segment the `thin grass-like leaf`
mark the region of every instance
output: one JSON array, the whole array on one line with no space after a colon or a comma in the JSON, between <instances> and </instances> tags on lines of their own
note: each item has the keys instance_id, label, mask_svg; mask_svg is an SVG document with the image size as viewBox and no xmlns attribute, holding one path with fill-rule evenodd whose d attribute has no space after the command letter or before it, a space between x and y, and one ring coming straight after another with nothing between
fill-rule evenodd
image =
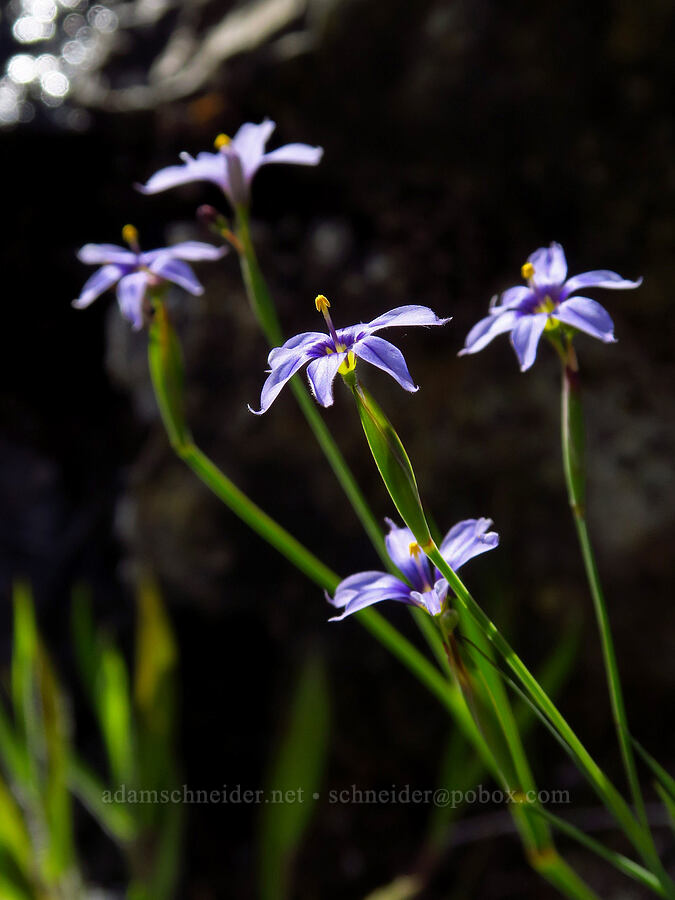
<instances>
[{"instance_id":1,"label":"thin grass-like leaf","mask_svg":"<svg viewBox=\"0 0 675 900\"><path fill-rule=\"evenodd\" d=\"M290 716L268 780L260 832L259 894L262 900L284 900L289 896L292 861L298 849L316 802L314 796L320 786L328 745L329 715L329 696L324 666L318 658L312 657L304 665L294 691Z\"/></svg>"}]
</instances>

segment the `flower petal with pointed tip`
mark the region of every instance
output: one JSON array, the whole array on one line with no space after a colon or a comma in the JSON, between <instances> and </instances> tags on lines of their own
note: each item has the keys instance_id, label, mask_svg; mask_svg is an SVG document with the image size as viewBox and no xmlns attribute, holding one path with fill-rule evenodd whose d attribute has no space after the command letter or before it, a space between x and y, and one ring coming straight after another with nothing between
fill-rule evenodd
<instances>
[{"instance_id":1,"label":"flower petal with pointed tip","mask_svg":"<svg viewBox=\"0 0 675 900\"><path fill-rule=\"evenodd\" d=\"M203 294L204 289L192 270L186 262L166 254L158 257L151 265L150 269L152 273L183 288L190 293L196 296Z\"/></svg>"},{"instance_id":2,"label":"flower petal with pointed tip","mask_svg":"<svg viewBox=\"0 0 675 900\"><path fill-rule=\"evenodd\" d=\"M458 352L460 356L478 352L486 346L496 337L501 334L512 330L519 318L516 312L512 310L508 310L498 315L491 315L481 320L473 326L466 338L464 348Z\"/></svg>"},{"instance_id":3,"label":"flower petal with pointed tip","mask_svg":"<svg viewBox=\"0 0 675 900\"><path fill-rule=\"evenodd\" d=\"M72 302L73 306L79 309L86 308L103 293L115 284L124 274L124 270L117 265L106 265L99 269L86 281L78 298Z\"/></svg>"},{"instance_id":4,"label":"flower petal with pointed tip","mask_svg":"<svg viewBox=\"0 0 675 900\"><path fill-rule=\"evenodd\" d=\"M211 261L221 259L230 249L225 246L218 247L204 242L196 241L185 241L174 245L142 253L141 257L144 263L149 265L161 255L166 255L176 259L188 261Z\"/></svg>"},{"instance_id":5,"label":"flower petal with pointed tip","mask_svg":"<svg viewBox=\"0 0 675 900\"><path fill-rule=\"evenodd\" d=\"M394 576L378 572L369 572L350 577L339 585L333 598L328 597L329 602L334 606L344 609L341 615L332 618L328 621L339 621L352 614L362 609L385 600L394 600L408 604L412 602L410 598L410 588L399 579ZM359 587L355 587L351 579L358 579Z\"/></svg>"},{"instance_id":6,"label":"flower petal with pointed tip","mask_svg":"<svg viewBox=\"0 0 675 900\"><path fill-rule=\"evenodd\" d=\"M265 146L277 126L272 120L266 118L261 124L245 123L239 128L232 141L230 147L232 148L229 152L236 152L240 159L244 176L248 184L263 161Z\"/></svg>"},{"instance_id":7,"label":"flower petal with pointed tip","mask_svg":"<svg viewBox=\"0 0 675 900\"><path fill-rule=\"evenodd\" d=\"M555 318L562 322L601 340L606 343L615 342L613 321L603 306L590 298L576 296L562 302L553 314Z\"/></svg>"},{"instance_id":8,"label":"flower petal with pointed tip","mask_svg":"<svg viewBox=\"0 0 675 900\"><path fill-rule=\"evenodd\" d=\"M302 143L290 143L265 154L262 158L261 165L273 163L277 163L315 166L319 164L323 156L323 148L309 145Z\"/></svg>"},{"instance_id":9,"label":"flower petal with pointed tip","mask_svg":"<svg viewBox=\"0 0 675 900\"><path fill-rule=\"evenodd\" d=\"M260 415L267 411L284 386L297 371L311 358L304 351L293 354L288 354L281 363L275 366L263 386L261 394L261 405L259 410L254 410L248 405L249 410L256 415Z\"/></svg>"},{"instance_id":10,"label":"flower petal with pointed tip","mask_svg":"<svg viewBox=\"0 0 675 900\"><path fill-rule=\"evenodd\" d=\"M440 319L429 307L418 305L408 305L395 308L377 317L364 327L371 333L386 327L401 326L422 326L443 325L450 321L450 318Z\"/></svg>"},{"instance_id":11,"label":"flower petal with pointed tip","mask_svg":"<svg viewBox=\"0 0 675 900\"><path fill-rule=\"evenodd\" d=\"M562 246L554 241L550 246L540 248L528 257L528 261L534 266L534 280L537 285L561 285L565 280L567 273L567 262Z\"/></svg>"},{"instance_id":12,"label":"flower petal with pointed tip","mask_svg":"<svg viewBox=\"0 0 675 900\"><path fill-rule=\"evenodd\" d=\"M496 532L488 532L489 527L493 524L491 519L485 518L463 520L451 528L444 538L439 549L443 557L453 569L457 570L474 557L498 546L500 538Z\"/></svg>"},{"instance_id":13,"label":"flower petal with pointed tip","mask_svg":"<svg viewBox=\"0 0 675 900\"><path fill-rule=\"evenodd\" d=\"M432 588L422 592L414 591L410 592L410 599L417 605L425 609L430 615L435 616L439 615L442 611L443 605L447 596L448 590L448 582L441 578Z\"/></svg>"},{"instance_id":14,"label":"flower petal with pointed tip","mask_svg":"<svg viewBox=\"0 0 675 900\"><path fill-rule=\"evenodd\" d=\"M372 334L353 344L353 351L358 357L391 375L404 389L410 392L415 392L420 389L413 381L402 353L396 346L385 340Z\"/></svg>"},{"instance_id":15,"label":"flower petal with pointed tip","mask_svg":"<svg viewBox=\"0 0 675 900\"><path fill-rule=\"evenodd\" d=\"M307 374L312 393L319 404L327 409L333 404L333 383L341 364L346 358L346 353L334 353L313 360L308 366Z\"/></svg>"},{"instance_id":16,"label":"flower petal with pointed tip","mask_svg":"<svg viewBox=\"0 0 675 900\"><path fill-rule=\"evenodd\" d=\"M184 153L180 155L184 164L171 166L161 169L152 175L144 185L137 184L136 189L145 194L154 194L168 189L197 181L208 181L214 183L227 193L225 162L221 153L200 153L196 160L188 154Z\"/></svg>"},{"instance_id":17,"label":"flower petal with pointed tip","mask_svg":"<svg viewBox=\"0 0 675 900\"><path fill-rule=\"evenodd\" d=\"M520 363L521 371L525 371L531 367L535 360L539 341L545 329L548 317L547 313L521 316L511 332L511 341Z\"/></svg>"},{"instance_id":18,"label":"flower petal with pointed tip","mask_svg":"<svg viewBox=\"0 0 675 900\"><path fill-rule=\"evenodd\" d=\"M143 326L143 301L147 287L148 276L146 272L140 271L126 275L120 279L117 288L117 297L122 314L131 322L137 331Z\"/></svg>"},{"instance_id":19,"label":"flower petal with pointed tip","mask_svg":"<svg viewBox=\"0 0 675 900\"><path fill-rule=\"evenodd\" d=\"M77 255L79 260L86 264L108 264L133 265L136 261L138 255L126 248L111 244L86 244L79 250Z\"/></svg>"},{"instance_id":20,"label":"flower petal with pointed tip","mask_svg":"<svg viewBox=\"0 0 675 900\"><path fill-rule=\"evenodd\" d=\"M635 281L626 280L615 272L607 270L595 270L582 273L572 277L566 281L563 287L563 293L567 296L573 292L581 288L596 287L607 289L633 289L639 287L642 283L642 277Z\"/></svg>"}]
</instances>

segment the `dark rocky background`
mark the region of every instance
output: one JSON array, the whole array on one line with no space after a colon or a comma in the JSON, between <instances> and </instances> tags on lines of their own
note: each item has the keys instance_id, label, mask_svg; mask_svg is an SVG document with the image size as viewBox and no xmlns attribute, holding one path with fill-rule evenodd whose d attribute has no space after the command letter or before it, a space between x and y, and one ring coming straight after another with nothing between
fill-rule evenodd
<instances>
[{"instance_id":1,"label":"dark rocky background","mask_svg":"<svg viewBox=\"0 0 675 900\"><path fill-rule=\"evenodd\" d=\"M308 648L320 648L329 667L334 709L327 785L434 787L448 726L440 707L354 622L329 627L322 595L249 533L172 457L156 412L145 365L145 336L131 333L108 298L82 313L69 307L87 274L73 254L84 241L115 242L125 221L136 223L146 248L189 236L205 238L193 218L199 202L219 202L216 191L203 184L144 199L130 187L184 151L207 150L215 134L270 115L279 125L273 141L321 143L326 155L318 170L272 167L259 173L254 192L255 238L287 333L319 327L312 300L319 291L330 297L336 322L347 324L407 302L427 304L454 320L442 333L410 331L399 340L421 392L413 398L373 371L366 375L406 441L422 489L441 527L472 515L490 515L502 536L502 548L466 570L469 583L529 662L544 661L571 616L584 624L578 658L560 703L598 759L621 781L590 603L564 495L558 439L558 374L554 357L544 346L534 370L522 376L506 339L475 357L456 359L465 335L494 293L518 282L520 265L534 248L557 239L566 248L571 273L603 267L646 280L638 292L595 293L615 317L617 346L577 341L585 380L591 468L589 511L610 607L633 732L672 770L675 759L673 716L675 673L672 561L674 417L672 304L675 178L673 92L675 14L666 0L529 3L339 0L315 4L276 39L226 62L196 94L143 111L88 110L89 127L74 133L45 116L2 134L5 188L2 452L2 658L9 655L9 582L21 572L35 585L42 625L65 678L73 680L66 612L75 579L92 583L99 617L131 639L133 572L149 565L161 580L179 637L182 669L182 754L186 780L192 787L260 786L295 670ZM266 350L247 309L234 258L198 270L209 290L203 300L176 296L175 317L186 350L190 418L199 444L248 492L342 574L376 566L376 560L288 394L261 420L247 414L262 384ZM417 866L429 809L409 806L321 806L296 868L296 897L359 897ZM192 807L181 896L199 899L253 896L255 807ZM439 862L423 897L548 898L554 894L529 871L514 837L490 836L496 809L470 809L474 830ZM347 397L341 391L326 417L380 517L391 514ZM576 808L595 808L595 799L547 735L537 729L530 742L541 787L569 787ZM84 818L81 825L91 879L114 885L123 876L104 839ZM640 897L639 892L573 846L568 854L604 897ZM162 31L144 34L111 64L112 80L132 81ZM384 614L417 640L405 610L389 607ZM200 6L204 33L229 5ZM670 866L675 866L672 832L659 831Z\"/></svg>"}]
</instances>

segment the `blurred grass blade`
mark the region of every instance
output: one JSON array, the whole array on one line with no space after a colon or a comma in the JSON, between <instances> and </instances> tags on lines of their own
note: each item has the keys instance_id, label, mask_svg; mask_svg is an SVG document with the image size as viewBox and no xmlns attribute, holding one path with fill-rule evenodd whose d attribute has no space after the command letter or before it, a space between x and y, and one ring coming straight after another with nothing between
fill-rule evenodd
<instances>
[{"instance_id":1,"label":"blurred grass blade","mask_svg":"<svg viewBox=\"0 0 675 900\"><path fill-rule=\"evenodd\" d=\"M30 837L21 810L4 780L0 776L0 844L12 858L20 872L25 876L29 878L32 852Z\"/></svg>"},{"instance_id":2,"label":"blurred grass blade","mask_svg":"<svg viewBox=\"0 0 675 900\"><path fill-rule=\"evenodd\" d=\"M70 753L69 724L65 700L49 660L43 648L38 646L37 667L46 753L46 781L44 795L45 818L49 833L49 847L47 855L47 875L49 880L57 881L75 865L72 805L67 783L67 760Z\"/></svg>"},{"instance_id":3,"label":"blurred grass blade","mask_svg":"<svg viewBox=\"0 0 675 900\"><path fill-rule=\"evenodd\" d=\"M97 689L97 708L110 768L111 775L115 788L124 785L128 786L133 783L134 768L133 764L134 750L133 730L132 726L127 669L122 655L112 645L105 643L102 647L102 654Z\"/></svg>"},{"instance_id":4,"label":"blurred grass blade","mask_svg":"<svg viewBox=\"0 0 675 900\"><path fill-rule=\"evenodd\" d=\"M148 727L163 737L168 737L173 725L173 704L167 704L166 687L167 679L175 669L177 658L176 644L157 584L152 578L146 576L141 579L137 595L138 608L134 692L135 703Z\"/></svg>"},{"instance_id":5,"label":"blurred grass blade","mask_svg":"<svg viewBox=\"0 0 675 900\"><path fill-rule=\"evenodd\" d=\"M658 782L655 782L654 786L667 811L670 822L671 829L675 832L675 800L673 800Z\"/></svg>"},{"instance_id":6,"label":"blurred grass blade","mask_svg":"<svg viewBox=\"0 0 675 900\"><path fill-rule=\"evenodd\" d=\"M137 830L134 818L128 807L114 800L115 790L107 790L104 784L75 754L71 754L68 763L67 777L70 790L110 836L119 843L127 843L136 836Z\"/></svg>"},{"instance_id":7,"label":"blurred grass blade","mask_svg":"<svg viewBox=\"0 0 675 900\"><path fill-rule=\"evenodd\" d=\"M0 701L0 759L9 778L25 788L29 781L30 775L30 762L25 744L19 738L14 729L14 725L5 709L4 703Z\"/></svg>"},{"instance_id":8,"label":"blurred grass blade","mask_svg":"<svg viewBox=\"0 0 675 900\"><path fill-rule=\"evenodd\" d=\"M181 847L183 836L183 809L181 803L174 803L163 806L163 819L156 843L153 870L148 883L147 894L149 900L170 900L176 896L176 884L180 873L181 859Z\"/></svg>"},{"instance_id":9,"label":"blurred grass blade","mask_svg":"<svg viewBox=\"0 0 675 900\"><path fill-rule=\"evenodd\" d=\"M365 900L412 900L420 894L424 886L422 880L414 876L399 876L394 881L387 885L383 886L368 894Z\"/></svg>"},{"instance_id":10,"label":"blurred grass blade","mask_svg":"<svg viewBox=\"0 0 675 900\"><path fill-rule=\"evenodd\" d=\"M671 799L675 802L675 780L636 739L632 740L640 756L650 769L658 782Z\"/></svg>"},{"instance_id":11,"label":"blurred grass blade","mask_svg":"<svg viewBox=\"0 0 675 900\"><path fill-rule=\"evenodd\" d=\"M25 744L27 749L25 761L27 769L26 776L33 788L37 787L39 781L36 761L44 756L35 681L36 661L38 641L32 593L29 586L24 581L19 581L15 584L13 593L14 619L13 647L11 669L11 687L16 731L20 741Z\"/></svg>"},{"instance_id":12,"label":"blurred grass blade","mask_svg":"<svg viewBox=\"0 0 675 900\"><path fill-rule=\"evenodd\" d=\"M303 667L294 691L289 720L269 776L265 797L269 802L263 806L260 840L259 893L261 900L283 900L289 896L291 866L315 805L314 794L320 785L328 747L329 715L329 695L324 665L318 657L310 657Z\"/></svg>"},{"instance_id":13,"label":"blurred grass blade","mask_svg":"<svg viewBox=\"0 0 675 900\"><path fill-rule=\"evenodd\" d=\"M160 790L173 788L176 782L178 766L175 757L174 729L176 710L176 681L177 647L156 581L145 575L139 582L137 594L136 659L134 681L134 704L136 716L137 775L143 788ZM159 830L161 835L171 832L173 810L165 805L146 805L138 811L146 827ZM157 873L159 879L163 868L176 868L170 854L165 858L159 846L156 858ZM170 878L161 879L168 882Z\"/></svg>"},{"instance_id":14,"label":"blurred grass blade","mask_svg":"<svg viewBox=\"0 0 675 900\"><path fill-rule=\"evenodd\" d=\"M35 900L35 895L26 888L21 886L11 879L11 877L3 871L3 866L0 864L0 897L4 900Z\"/></svg>"}]
</instances>

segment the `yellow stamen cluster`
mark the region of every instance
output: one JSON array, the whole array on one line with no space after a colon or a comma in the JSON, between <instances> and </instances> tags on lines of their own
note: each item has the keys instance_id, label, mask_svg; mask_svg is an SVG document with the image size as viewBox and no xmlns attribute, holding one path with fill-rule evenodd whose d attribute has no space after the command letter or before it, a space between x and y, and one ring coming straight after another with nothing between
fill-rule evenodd
<instances>
[{"instance_id":1,"label":"yellow stamen cluster","mask_svg":"<svg viewBox=\"0 0 675 900\"><path fill-rule=\"evenodd\" d=\"M215 150L219 150L226 147L230 144L232 139L226 134L221 133L215 138L214 143Z\"/></svg>"},{"instance_id":2,"label":"yellow stamen cluster","mask_svg":"<svg viewBox=\"0 0 675 900\"><path fill-rule=\"evenodd\" d=\"M417 542L415 540L409 544L409 552L410 556L416 559L418 558L421 552L421 548Z\"/></svg>"},{"instance_id":3,"label":"yellow stamen cluster","mask_svg":"<svg viewBox=\"0 0 675 900\"><path fill-rule=\"evenodd\" d=\"M318 294L315 300L315 306L318 312L323 313L329 308L331 304L328 300L323 294Z\"/></svg>"},{"instance_id":4,"label":"yellow stamen cluster","mask_svg":"<svg viewBox=\"0 0 675 900\"><path fill-rule=\"evenodd\" d=\"M524 280L530 280L534 276L535 272L535 268L531 262L526 262L521 268L521 274Z\"/></svg>"},{"instance_id":5,"label":"yellow stamen cluster","mask_svg":"<svg viewBox=\"0 0 675 900\"><path fill-rule=\"evenodd\" d=\"M138 231L132 224L128 224L123 227L122 232L122 239L128 244L132 246L138 244Z\"/></svg>"}]
</instances>

